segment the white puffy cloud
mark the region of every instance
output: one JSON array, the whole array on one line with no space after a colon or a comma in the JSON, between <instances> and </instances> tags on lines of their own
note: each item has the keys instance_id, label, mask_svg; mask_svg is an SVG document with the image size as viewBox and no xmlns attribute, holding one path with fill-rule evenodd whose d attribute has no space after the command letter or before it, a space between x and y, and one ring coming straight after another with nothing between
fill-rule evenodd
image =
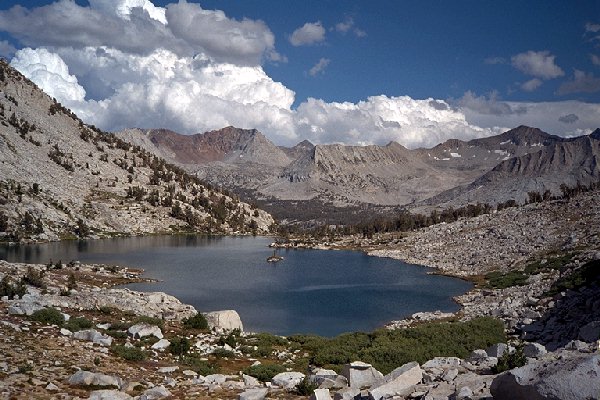
<instances>
[{"instance_id":1,"label":"white puffy cloud","mask_svg":"<svg viewBox=\"0 0 600 400\"><path fill-rule=\"evenodd\" d=\"M324 73L324 71L329 64L330 64L331 60L327 58L322 58L308 71L309 75L314 76L318 75L320 73Z\"/></svg>"},{"instance_id":2,"label":"white puffy cloud","mask_svg":"<svg viewBox=\"0 0 600 400\"><path fill-rule=\"evenodd\" d=\"M572 79L562 83L557 92L560 95L575 93L594 93L600 91L600 78L594 76L592 72L588 73L575 69Z\"/></svg>"},{"instance_id":3,"label":"white puffy cloud","mask_svg":"<svg viewBox=\"0 0 600 400\"><path fill-rule=\"evenodd\" d=\"M295 46L309 45L321 42L325 40L325 29L320 21L313 23L306 23L301 27L295 30L290 37L289 40L292 45Z\"/></svg>"},{"instance_id":4,"label":"white puffy cloud","mask_svg":"<svg viewBox=\"0 0 600 400\"><path fill-rule=\"evenodd\" d=\"M133 8L140 8L147 12L150 17L151 18L164 24L167 24L165 13L165 9L161 7L156 7L154 4L147 0L89 0L90 6L94 9L101 10L108 14L115 14L115 15L125 19L129 20Z\"/></svg>"},{"instance_id":5,"label":"white puffy cloud","mask_svg":"<svg viewBox=\"0 0 600 400\"><path fill-rule=\"evenodd\" d=\"M25 48L17 51L11 62L12 66L17 69L52 96L64 102L68 105L83 101L85 97L85 89L79 85L76 77L69 74L69 69L60 56L54 54L43 48L34 50L30 48Z\"/></svg>"},{"instance_id":6,"label":"white puffy cloud","mask_svg":"<svg viewBox=\"0 0 600 400\"><path fill-rule=\"evenodd\" d=\"M524 73L538 78L547 79L557 78L564 75L564 71L560 67L555 64L555 56L548 51L529 51L527 52L518 54L512 57L511 60L513 66Z\"/></svg>"},{"instance_id":7,"label":"white puffy cloud","mask_svg":"<svg viewBox=\"0 0 600 400\"><path fill-rule=\"evenodd\" d=\"M310 140L315 143L329 143L336 142L348 144L385 144L391 141L396 141L410 148L431 146L450 138L470 139L490 135L493 131L468 124L461 112L450 108L444 101L430 99L416 100L407 96L391 97L382 95L370 97L365 101L354 103L327 103L322 100L310 98L297 108L296 123L299 136Z\"/></svg>"},{"instance_id":8,"label":"white puffy cloud","mask_svg":"<svg viewBox=\"0 0 600 400\"><path fill-rule=\"evenodd\" d=\"M334 29L338 32L344 34L348 32L354 25L354 21L352 17L348 17L342 22L340 22L335 25Z\"/></svg>"},{"instance_id":9,"label":"white puffy cloud","mask_svg":"<svg viewBox=\"0 0 600 400\"><path fill-rule=\"evenodd\" d=\"M19 6L0 12L0 29L5 29L18 39L35 47L18 51L12 61L13 65L58 100L72 109L85 121L108 131L132 127L151 128L165 127L184 133L196 133L232 125L244 128L257 128L277 144L292 145L306 138L316 143L381 144L394 140L408 147L432 146L450 138L468 139L490 135L523 124L539 127L551 133L569 135L588 132L599 125L600 106L581 102L523 103L501 101L495 93L482 97L468 91L458 100L425 99L419 100L408 97L373 96L356 103L330 103L311 97L294 109L295 93L267 75L259 62L264 58L283 63L286 59L275 51L273 34L262 21L229 19L222 11L206 11L196 4L183 2L156 8L149 0L92 0L89 7L82 7L69 0L61 0L50 5L29 10ZM305 44L323 41L326 33L320 23L315 23L296 39ZM572 83L595 82L596 77L576 71ZM327 68L328 60L324 57L311 70L315 75ZM557 116L578 115L561 121Z\"/></svg>"},{"instance_id":10,"label":"white puffy cloud","mask_svg":"<svg viewBox=\"0 0 600 400\"><path fill-rule=\"evenodd\" d=\"M535 90L542 85L543 82L538 78L534 78L530 80L525 82L521 85L521 88L526 91L530 92Z\"/></svg>"},{"instance_id":11,"label":"white puffy cloud","mask_svg":"<svg viewBox=\"0 0 600 400\"><path fill-rule=\"evenodd\" d=\"M274 35L263 22L244 19L240 21L229 18L220 10L203 10L198 4L182 2L168 5L166 9L154 6L149 0L92 0L89 7L83 7L70 0L60 0L46 6L29 9L19 6L0 11L0 30L8 32L27 46L61 48L72 47L76 49L90 46L97 47L104 46L130 53L145 55L161 48L168 49L183 57L203 53L216 60L244 65L257 65L264 59L272 59L278 56L274 48Z\"/></svg>"}]
</instances>

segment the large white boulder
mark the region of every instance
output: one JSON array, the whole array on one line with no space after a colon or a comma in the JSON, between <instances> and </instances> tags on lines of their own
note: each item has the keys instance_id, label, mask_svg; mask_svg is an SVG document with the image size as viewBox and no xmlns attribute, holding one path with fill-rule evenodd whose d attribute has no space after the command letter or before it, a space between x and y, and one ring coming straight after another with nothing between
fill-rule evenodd
<instances>
[{"instance_id":1,"label":"large white boulder","mask_svg":"<svg viewBox=\"0 0 600 400\"><path fill-rule=\"evenodd\" d=\"M292 389L296 387L305 377L305 375L299 372L283 372L274 376L271 382L275 385L282 388L288 389Z\"/></svg>"},{"instance_id":2,"label":"large white boulder","mask_svg":"<svg viewBox=\"0 0 600 400\"><path fill-rule=\"evenodd\" d=\"M94 373L87 371L80 370L71 376L68 381L69 384L75 386L97 386L99 387L104 386L115 387L120 389L122 385L122 380L117 377L100 373Z\"/></svg>"},{"instance_id":3,"label":"large white boulder","mask_svg":"<svg viewBox=\"0 0 600 400\"><path fill-rule=\"evenodd\" d=\"M344 365L341 374L343 376L348 380L348 383L351 388L356 388L369 387L383 380L383 374L374 368L370 364L359 361L355 361L351 363Z\"/></svg>"},{"instance_id":4,"label":"large white boulder","mask_svg":"<svg viewBox=\"0 0 600 400\"><path fill-rule=\"evenodd\" d=\"M411 393L415 385L421 383L423 372L418 363L416 362L412 362L403 365L384 377L382 384L376 384L369 392L370 399L377 400L390 397L399 396L405 396Z\"/></svg>"},{"instance_id":5,"label":"large white boulder","mask_svg":"<svg viewBox=\"0 0 600 400\"><path fill-rule=\"evenodd\" d=\"M79 340L90 341L94 343L99 344L103 346L111 346L113 338L110 336L101 334L101 333L93 329L83 330L73 333L72 337Z\"/></svg>"},{"instance_id":6,"label":"large white boulder","mask_svg":"<svg viewBox=\"0 0 600 400\"><path fill-rule=\"evenodd\" d=\"M239 315L235 310L223 310L221 311L216 311L205 313L204 315L208 323L210 329L213 329L220 332L231 331L238 329L243 332L243 325Z\"/></svg>"},{"instance_id":7,"label":"large white boulder","mask_svg":"<svg viewBox=\"0 0 600 400\"><path fill-rule=\"evenodd\" d=\"M528 400L532 399L541 400L546 399L579 400L597 398L600 391L600 355L568 352L563 352L561 358L550 361L546 359L536 360L522 367L513 369L496 377L493 381L491 387L491 394L495 400Z\"/></svg>"}]
</instances>

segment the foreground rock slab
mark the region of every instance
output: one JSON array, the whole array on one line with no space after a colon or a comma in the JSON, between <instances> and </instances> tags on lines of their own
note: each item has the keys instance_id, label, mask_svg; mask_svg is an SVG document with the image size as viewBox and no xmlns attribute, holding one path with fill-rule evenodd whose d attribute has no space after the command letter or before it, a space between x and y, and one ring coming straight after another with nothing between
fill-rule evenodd
<instances>
[{"instance_id":1,"label":"foreground rock slab","mask_svg":"<svg viewBox=\"0 0 600 400\"><path fill-rule=\"evenodd\" d=\"M562 352L562 357L551 360L543 359L533 362L522 367L511 370L495 378L491 386L491 394L495 400L531 400L546 399L579 400L599 398L600 390L600 355Z\"/></svg>"},{"instance_id":2,"label":"foreground rock slab","mask_svg":"<svg viewBox=\"0 0 600 400\"><path fill-rule=\"evenodd\" d=\"M369 387L383 380L383 374L375 369L370 364L359 361L355 361L345 365L342 370L341 375L345 377L348 381L349 386L352 388L356 388Z\"/></svg>"},{"instance_id":3,"label":"foreground rock slab","mask_svg":"<svg viewBox=\"0 0 600 400\"><path fill-rule=\"evenodd\" d=\"M410 362L396 369L384 377L383 383L371 389L369 393L369 398L373 400L378 400L389 397L398 396L405 396L409 394L413 391L414 386L421 382L423 374L422 370L417 362Z\"/></svg>"}]
</instances>

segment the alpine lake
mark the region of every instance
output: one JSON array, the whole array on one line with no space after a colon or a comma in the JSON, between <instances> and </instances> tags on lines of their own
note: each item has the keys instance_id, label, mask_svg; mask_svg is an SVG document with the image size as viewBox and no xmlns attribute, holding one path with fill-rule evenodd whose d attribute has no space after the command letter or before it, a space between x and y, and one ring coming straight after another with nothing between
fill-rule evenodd
<instances>
[{"instance_id":1,"label":"alpine lake","mask_svg":"<svg viewBox=\"0 0 600 400\"><path fill-rule=\"evenodd\" d=\"M129 284L128 288L139 291L161 291L170 294L202 311L233 309L239 313L246 331L287 335L304 332L330 337L345 332L373 330L392 320L397 320L420 311L456 311L459 307L451 298L469 290L473 285L460 279L430 274L430 269L391 259L368 256L358 251L310 250L280 250L277 254L285 258L273 264L266 261L274 252L267 247L273 238L259 237L212 237L192 235L173 235L56 242L28 245L0 246L0 258L12 262L39 263L78 260L84 263L99 263L145 269L145 276L158 282Z\"/></svg>"}]
</instances>

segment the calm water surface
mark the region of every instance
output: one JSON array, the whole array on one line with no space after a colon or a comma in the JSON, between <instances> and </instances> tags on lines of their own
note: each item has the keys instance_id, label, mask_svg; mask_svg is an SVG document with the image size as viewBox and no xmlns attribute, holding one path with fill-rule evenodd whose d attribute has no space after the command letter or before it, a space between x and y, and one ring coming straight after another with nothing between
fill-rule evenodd
<instances>
[{"instance_id":1,"label":"calm water surface","mask_svg":"<svg viewBox=\"0 0 600 400\"><path fill-rule=\"evenodd\" d=\"M470 290L471 284L457 279L427 274L427 268L406 264L396 260L368 256L358 251L291 250L280 252L286 259L276 264L267 263L266 258L273 253L267 246L271 238L249 237L156 236L82 241L69 241L36 245L0 247L0 259L16 262L46 263L50 260L67 262L71 260L93 263L102 263L144 268L148 277L158 279L158 283L127 285L134 290L167 292L202 311L234 309L240 313L246 331L263 331L285 335L296 333L313 333L328 336L350 331L370 331L393 319L398 319L419 311L454 311L459 308L450 298Z\"/></svg>"}]
</instances>

